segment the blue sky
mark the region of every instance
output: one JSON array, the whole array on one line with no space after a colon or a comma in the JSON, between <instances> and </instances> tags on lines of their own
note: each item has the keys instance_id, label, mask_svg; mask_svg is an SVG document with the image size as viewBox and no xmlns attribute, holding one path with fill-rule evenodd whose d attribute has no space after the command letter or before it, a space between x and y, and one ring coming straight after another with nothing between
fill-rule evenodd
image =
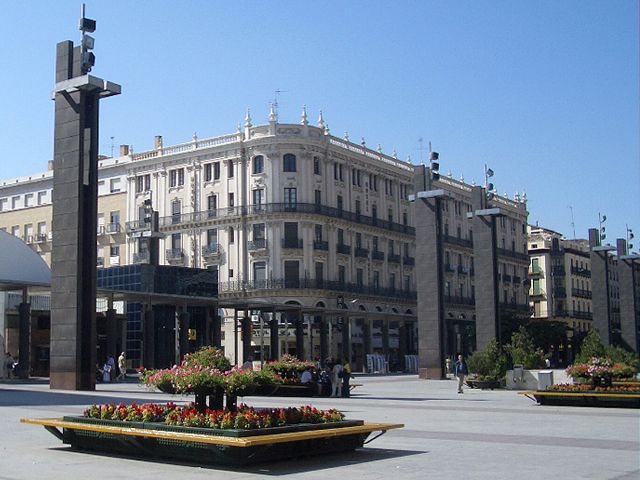
<instances>
[{"instance_id":1,"label":"blue sky","mask_svg":"<svg viewBox=\"0 0 640 480\"><path fill-rule=\"evenodd\" d=\"M527 191L530 221L574 237L569 206L573 206L576 236L586 238L587 228L597 226L599 212L606 213L608 241L625 236L626 224L637 232L636 251L640 245L639 3L632 0L598 1L371 1L280 2L165 1L129 2L113 0L87 3L87 16L97 20L94 75L122 84L124 94L101 103L101 153L109 155L113 144L132 144L137 152L152 148L154 135L162 134L167 145L190 140L195 131L201 138L233 132L250 107L254 124L266 123L273 92L279 88L280 122L298 122L303 103L314 123L321 108L334 136L348 131L352 141L366 140L368 146L390 153L395 149L400 159L420 160L419 137L440 153L442 171L481 184L485 162L495 171L494 183L501 194ZM53 104L49 97L53 84L55 43L66 39L78 41L79 2L59 1L5 2L0 17L0 178L4 179L44 170L52 154Z\"/></svg>"}]
</instances>

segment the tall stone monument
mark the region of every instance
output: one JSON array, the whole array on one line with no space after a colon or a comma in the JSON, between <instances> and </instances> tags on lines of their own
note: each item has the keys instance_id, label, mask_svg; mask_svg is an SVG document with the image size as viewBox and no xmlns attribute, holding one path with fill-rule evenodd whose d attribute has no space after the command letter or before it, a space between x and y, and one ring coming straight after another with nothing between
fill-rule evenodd
<instances>
[{"instance_id":1,"label":"tall stone monument","mask_svg":"<svg viewBox=\"0 0 640 480\"><path fill-rule=\"evenodd\" d=\"M98 141L99 99L121 93L121 87L88 74L96 61L92 52L95 40L87 34L95 31L95 21L84 17L84 4L79 26L82 33L81 45L74 47L72 40L58 43L56 54L56 81L53 93L55 104L53 212L53 248L52 253L50 387L54 389L79 390L95 390L96 342L96 252L98 162Z\"/></svg>"}]
</instances>

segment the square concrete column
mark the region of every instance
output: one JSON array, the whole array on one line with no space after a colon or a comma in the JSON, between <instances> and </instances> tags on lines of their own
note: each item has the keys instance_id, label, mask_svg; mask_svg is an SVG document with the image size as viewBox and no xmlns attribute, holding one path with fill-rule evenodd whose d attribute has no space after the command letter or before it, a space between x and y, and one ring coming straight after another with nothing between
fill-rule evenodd
<instances>
[{"instance_id":1,"label":"square concrete column","mask_svg":"<svg viewBox=\"0 0 640 480\"><path fill-rule=\"evenodd\" d=\"M278 321L274 310L272 314L271 318L269 322L270 336L270 354L271 360L275 360L279 359L280 355L279 348L279 334Z\"/></svg>"},{"instance_id":2,"label":"square concrete column","mask_svg":"<svg viewBox=\"0 0 640 480\"><path fill-rule=\"evenodd\" d=\"M143 356L143 366L148 369L152 369L155 368L155 344L156 340L155 333L155 318L153 309L151 305L144 305L142 310L143 320L143 344L142 348Z\"/></svg>"},{"instance_id":3,"label":"square concrete column","mask_svg":"<svg viewBox=\"0 0 640 480\"><path fill-rule=\"evenodd\" d=\"M352 347L351 344L351 320L349 316L345 316L343 320L342 329L342 351L341 353L343 361L351 362Z\"/></svg>"},{"instance_id":4,"label":"square concrete column","mask_svg":"<svg viewBox=\"0 0 640 480\"><path fill-rule=\"evenodd\" d=\"M31 316L30 303L27 303L27 296L25 292L23 295L23 302L19 304L18 308L19 316L19 346L18 367L17 376L22 379L26 379L29 378L31 361Z\"/></svg>"},{"instance_id":5,"label":"square concrete column","mask_svg":"<svg viewBox=\"0 0 640 480\"><path fill-rule=\"evenodd\" d=\"M323 364L329 355L328 340L329 331L328 333L329 325L327 319L323 312L320 319L320 360Z\"/></svg>"},{"instance_id":6,"label":"square concrete column","mask_svg":"<svg viewBox=\"0 0 640 480\"><path fill-rule=\"evenodd\" d=\"M296 312L296 317L294 321L295 330L296 348L296 354L298 359L303 360L305 359L304 336L304 320L301 311Z\"/></svg>"},{"instance_id":7,"label":"square concrete column","mask_svg":"<svg viewBox=\"0 0 640 480\"><path fill-rule=\"evenodd\" d=\"M640 337L639 333L640 323L640 256L627 254L626 240L622 239L622 242L618 241L618 275L620 298L620 320L621 336L626 348L630 349L637 353L640 351Z\"/></svg>"},{"instance_id":8,"label":"square concrete column","mask_svg":"<svg viewBox=\"0 0 640 480\"><path fill-rule=\"evenodd\" d=\"M589 239L591 271L592 298L593 312L593 327L597 329L600 335L601 341L605 346L611 344L611 316L609 287L610 261L609 257L614 248L609 246L601 246L597 229L589 229Z\"/></svg>"}]
</instances>

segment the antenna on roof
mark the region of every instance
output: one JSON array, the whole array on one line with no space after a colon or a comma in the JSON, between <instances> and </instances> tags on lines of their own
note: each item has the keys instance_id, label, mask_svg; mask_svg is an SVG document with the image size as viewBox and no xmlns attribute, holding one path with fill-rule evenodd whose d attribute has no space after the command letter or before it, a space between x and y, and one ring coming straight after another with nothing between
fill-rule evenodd
<instances>
[{"instance_id":1,"label":"antenna on roof","mask_svg":"<svg viewBox=\"0 0 640 480\"><path fill-rule=\"evenodd\" d=\"M282 93L287 93L287 91L279 90L281 89L276 89L274 92L274 100L273 104L274 108L274 111L277 118L278 112L278 105L279 107L278 101L279 95Z\"/></svg>"}]
</instances>

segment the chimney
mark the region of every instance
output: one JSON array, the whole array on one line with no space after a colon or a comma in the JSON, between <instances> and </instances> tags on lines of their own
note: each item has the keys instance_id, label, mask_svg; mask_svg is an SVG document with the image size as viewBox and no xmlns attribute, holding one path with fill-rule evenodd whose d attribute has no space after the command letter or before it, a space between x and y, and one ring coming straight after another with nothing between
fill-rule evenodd
<instances>
[{"instance_id":1,"label":"chimney","mask_svg":"<svg viewBox=\"0 0 640 480\"><path fill-rule=\"evenodd\" d=\"M155 138L154 143L154 147L157 151L158 150L163 148L163 139L161 135L156 135Z\"/></svg>"},{"instance_id":2,"label":"chimney","mask_svg":"<svg viewBox=\"0 0 640 480\"><path fill-rule=\"evenodd\" d=\"M125 156L129 155L129 145L120 145L120 156Z\"/></svg>"}]
</instances>

